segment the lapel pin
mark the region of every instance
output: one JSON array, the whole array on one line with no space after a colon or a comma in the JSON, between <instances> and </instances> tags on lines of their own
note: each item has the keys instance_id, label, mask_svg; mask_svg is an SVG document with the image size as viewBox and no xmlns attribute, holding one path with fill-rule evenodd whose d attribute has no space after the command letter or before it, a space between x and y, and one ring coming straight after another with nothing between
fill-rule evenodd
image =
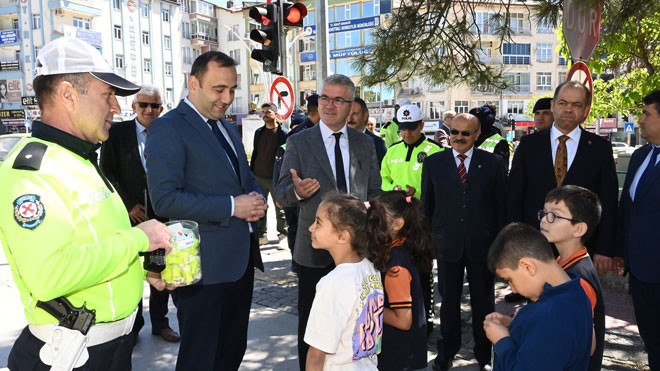
<instances>
[{"instance_id":1,"label":"lapel pin","mask_svg":"<svg viewBox=\"0 0 660 371\"><path fill-rule=\"evenodd\" d=\"M480 164L478 164L478 168L481 168L483 166Z\"/></svg>"},{"instance_id":2,"label":"lapel pin","mask_svg":"<svg viewBox=\"0 0 660 371\"><path fill-rule=\"evenodd\" d=\"M589 140L588 143L590 145L593 143Z\"/></svg>"}]
</instances>

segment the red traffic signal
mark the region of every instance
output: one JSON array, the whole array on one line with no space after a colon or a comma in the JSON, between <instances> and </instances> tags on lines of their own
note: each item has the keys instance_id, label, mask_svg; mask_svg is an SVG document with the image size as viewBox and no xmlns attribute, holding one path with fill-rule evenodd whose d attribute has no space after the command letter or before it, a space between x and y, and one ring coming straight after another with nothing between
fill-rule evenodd
<instances>
[{"instance_id":1,"label":"red traffic signal","mask_svg":"<svg viewBox=\"0 0 660 371\"><path fill-rule=\"evenodd\" d=\"M305 5L301 3L284 3L283 8L284 26L289 27L303 27L303 23L304 17L306 17L308 13L307 9Z\"/></svg>"},{"instance_id":2,"label":"red traffic signal","mask_svg":"<svg viewBox=\"0 0 660 371\"><path fill-rule=\"evenodd\" d=\"M263 45L262 49L254 49L251 53L251 58L263 63L263 68L265 72L277 73L281 73L280 46L281 29L279 19L279 7L275 3L271 3L264 6L256 6L249 9L249 16L259 24L261 28L253 29L250 33L250 39Z\"/></svg>"}]
</instances>

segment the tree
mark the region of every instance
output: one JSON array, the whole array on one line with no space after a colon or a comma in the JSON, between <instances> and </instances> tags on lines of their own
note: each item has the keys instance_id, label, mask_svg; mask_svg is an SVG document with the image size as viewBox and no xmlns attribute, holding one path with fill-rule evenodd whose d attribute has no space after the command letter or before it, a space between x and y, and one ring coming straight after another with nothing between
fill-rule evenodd
<instances>
[{"instance_id":1,"label":"tree","mask_svg":"<svg viewBox=\"0 0 660 371\"><path fill-rule=\"evenodd\" d=\"M512 5L525 5L533 16L531 22L541 20L550 22L555 28L559 26L563 0L516 1L512 0L479 0L467 1L445 0L404 0L393 13L390 23L375 32L373 54L360 56L355 64L364 72L361 83L367 86L383 83L396 85L406 81L414 75L421 77L431 84L443 84L452 85L463 83L473 86L482 86L503 89L508 83L502 78L500 68L483 63L480 55L482 34L496 34L501 41L509 41L514 33L510 19ZM601 38L606 40L623 32L626 24L642 18L656 7L652 1L636 0L607 0L603 6L605 10ZM485 19L478 19L477 10L486 5L494 12ZM599 0L579 0L586 6Z\"/></svg>"}]
</instances>

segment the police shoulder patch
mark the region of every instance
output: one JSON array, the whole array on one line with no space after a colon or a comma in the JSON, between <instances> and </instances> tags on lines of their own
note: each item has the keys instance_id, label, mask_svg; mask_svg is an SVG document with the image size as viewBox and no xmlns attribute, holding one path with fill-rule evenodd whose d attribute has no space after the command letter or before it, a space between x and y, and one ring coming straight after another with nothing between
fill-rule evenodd
<instances>
[{"instance_id":1,"label":"police shoulder patch","mask_svg":"<svg viewBox=\"0 0 660 371\"><path fill-rule=\"evenodd\" d=\"M24 194L13 201L14 211L14 217L17 223L23 228L33 230L39 226L43 222L45 215L45 208L43 204L40 200L40 196L32 194Z\"/></svg>"},{"instance_id":2,"label":"police shoulder patch","mask_svg":"<svg viewBox=\"0 0 660 371\"><path fill-rule=\"evenodd\" d=\"M417 155L417 161L418 163L422 163L425 159L427 157L427 153L425 152L419 152Z\"/></svg>"}]
</instances>

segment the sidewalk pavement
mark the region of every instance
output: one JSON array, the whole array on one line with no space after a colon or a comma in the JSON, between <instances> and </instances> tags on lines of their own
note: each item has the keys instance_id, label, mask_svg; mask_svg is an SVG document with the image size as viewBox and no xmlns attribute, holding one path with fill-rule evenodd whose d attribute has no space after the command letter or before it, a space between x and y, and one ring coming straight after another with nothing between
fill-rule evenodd
<instances>
[{"instance_id":1,"label":"sidewalk pavement","mask_svg":"<svg viewBox=\"0 0 660 371\"><path fill-rule=\"evenodd\" d=\"M297 280L295 274L290 272L291 256L288 250L277 250L277 244L262 246L262 254L266 268L265 274L259 271L255 274L254 294L248 333L248 347L240 370L259 370L292 371L298 369L297 352ZM635 323L630 296L623 290L605 287L605 296L607 320L606 345L603 370L631 370L648 369L647 358ZM8 354L15 339L26 324L22 311L22 306L5 257L0 252L0 295L4 303L0 324L0 370L6 370ZM140 371L165 371L174 370L179 344L167 343L159 337L151 335L149 316L145 315L146 323L133 354L133 369ZM472 355L472 342L468 287L465 282L462 304L463 345L453 364L455 370L470 371L479 369ZM498 282L496 286L496 311L512 314L516 307L503 301L504 295L510 292L506 284ZM428 342L428 357L430 363L435 357L435 344L439 336L439 319L435 318L435 330ZM170 301L170 324L177 331L176 309ZM149 290L145 290L144 305L147 312ZM436 312L439 316L440 303L436 303ZM440 298L436 291L436 302ZM286 240L281 242L286 247Z\"/></svg>"}]
</instances>

